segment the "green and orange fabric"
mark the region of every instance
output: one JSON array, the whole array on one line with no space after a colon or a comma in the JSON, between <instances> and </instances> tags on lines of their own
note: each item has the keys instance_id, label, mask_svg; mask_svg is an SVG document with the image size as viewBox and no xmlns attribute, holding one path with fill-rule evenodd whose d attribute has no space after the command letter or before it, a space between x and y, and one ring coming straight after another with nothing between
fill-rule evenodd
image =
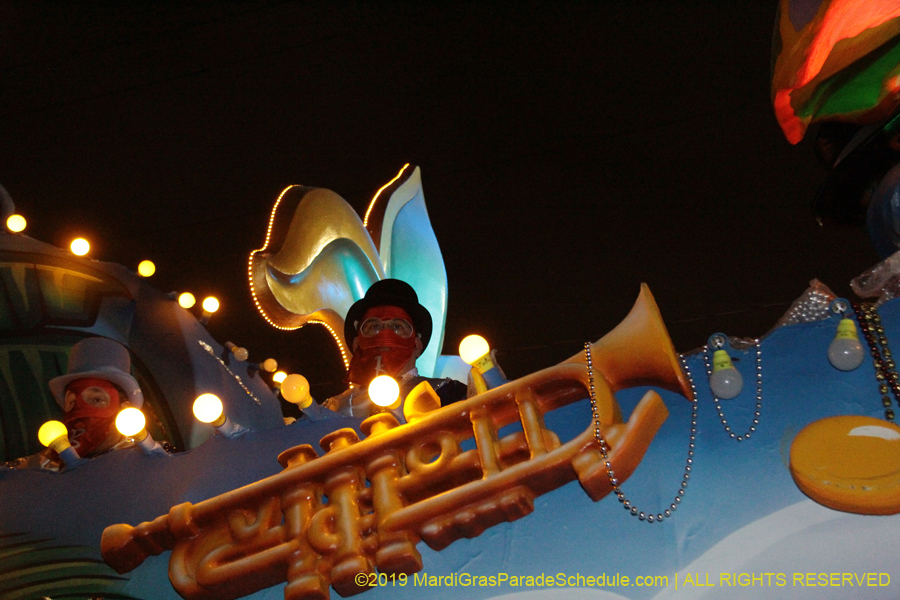
<instances>
[{"instance_id":1,"label":"green and orange fabric","mask_svg":"<svg viewBox=\"0 0 900 600\"><path fill-rule=\"evenodd\" d=\"M890 116L900 103L900 0L780 0L773 47L772 99L777 119L787 139L794 144L802 140L809 125L819 121L841 121L864 125L877 122Z\"/></svg>"}]
</instances>

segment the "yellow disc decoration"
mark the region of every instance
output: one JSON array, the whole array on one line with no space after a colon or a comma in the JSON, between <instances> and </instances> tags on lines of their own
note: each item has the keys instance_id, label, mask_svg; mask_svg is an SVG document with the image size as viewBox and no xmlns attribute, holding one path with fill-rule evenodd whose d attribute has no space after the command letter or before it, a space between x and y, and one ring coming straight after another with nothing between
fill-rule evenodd
<instances>
[{"instance_id":1,"label":"yellow disc decoration","mask_svg":"<svg viewBox=\"0 0 900 600\"><path fill-rule=\"evenodd\" d=\"M883 515L900 513L900 427L887 421L865 416L846 415L822 419L807 426L795 437L790 450L790 471L798 488L816 502L833 509L862 514Z\"/></svg>"}]
</instances>

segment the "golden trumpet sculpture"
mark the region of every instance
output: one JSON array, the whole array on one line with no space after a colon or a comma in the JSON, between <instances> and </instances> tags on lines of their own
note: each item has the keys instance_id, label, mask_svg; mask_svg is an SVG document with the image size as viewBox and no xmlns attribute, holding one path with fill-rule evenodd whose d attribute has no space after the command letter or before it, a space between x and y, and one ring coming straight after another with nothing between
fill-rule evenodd
<instances>
[{"instance_id":1,"label":"golden trumpet sculpture","mask_svg":"<svg viewBox=\"0 0 900 600\"><path fill-rule=\"evenodd\" d=\"M388 413L375 414L362 422L363 440L351 429L336 430L320 440L325 453L321 458L309 444L284 450L278 458L284 472L194 505L186 503L172 507L168 514L134 527L122 524L106 528L100 546L105 561L121 574L137 567L149 556L172 550L168 571L174 588L187 600L234 599L287 580L285 600L328 600L331 585L342 597L366 591L367 574L411 574L424 568L416 544L421 540L437 551L463 537L474 538L493 525L527 516L533 509L535 498L576 479L595 502L613 489L590 422L582 434L564 444L544 423L544 414L588 397L588 377L583 358L576 358L444 408L427 381L412 390L404 404L405 426ZM620 482L631 476L668 413L658 393L648 390L626 423L612 393L630 385L650 384L690 396L691 392L649 289L643 285L637 303L623 322L593 346L598 410L611 466ZM522 430L499 438L500 428L518 421ZM464 451L460 444L473 437L477 448Z\"/></svg>"}]
</instances>

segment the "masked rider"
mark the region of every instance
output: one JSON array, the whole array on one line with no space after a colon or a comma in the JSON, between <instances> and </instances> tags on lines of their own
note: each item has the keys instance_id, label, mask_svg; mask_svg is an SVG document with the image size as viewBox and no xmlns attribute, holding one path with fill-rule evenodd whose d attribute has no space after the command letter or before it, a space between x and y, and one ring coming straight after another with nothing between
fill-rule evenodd
<instances>
[{"instance_id":1,"label":"masked rider","mask_svg":"<svg viewBox=\"0 0 900 600\"><path fill-rule=\"evenodd\" d=\"M122 436L115 427L115 420L119 411L130 406L140 408L143 402L143 395L137 382L130 374L130 357L127 349L115 341L104 338L86 338L73 346L69 356L67 374L51 379L48 386L64 413L62 421L67 426L69 441L80 457L89 458L112 450L132 446L131 442ZM38 454L19 459L9 466L21 468L40 468L57 471L64 465L56 452L48 448Z\"/></svg>"},{"instance_id":2,"label":"masked rider","mask_svg":"<svg viewBox=\"0 0 900 600\"><path fill-rule=\"evenodd\" d=\"M418 296L409 284L395 279L384 279L373 284L362 299L351 306L345 319L345 339L352 352L348 374L349 390L326 401L325 406L341 414L365 417L379 410L368 397L367 389L370 382L378 375L386 374L398 381L401 399L426 378L419 376L415 363L429 342L432 332L432 320L429 312L418 301ZM466 385L456 380L427 378L444 405L464 399L467 391ZM402 407L393 412L402 420Z\"/></svg>"}]
</instances>

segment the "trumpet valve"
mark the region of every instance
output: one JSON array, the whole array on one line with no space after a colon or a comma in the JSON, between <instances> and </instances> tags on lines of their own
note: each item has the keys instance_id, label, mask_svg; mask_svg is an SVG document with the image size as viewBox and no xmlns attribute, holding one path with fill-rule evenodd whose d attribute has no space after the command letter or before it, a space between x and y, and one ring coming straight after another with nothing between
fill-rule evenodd
<instances>
[{"instance_id":1,"label":"trumpet valve","mask_svg":"<svg viewBox=\"0 0 900 600\"><path fill-rule=\"evenodd\" d=\"M381 412L373 415L365 419L360 425L360 429L367 438L381 434L399 426L399 422L394 415L388 412Z\"/></svg>"},{"instance_id":2,"label":"trumpet valve","mask_svg":"<svg viewBox=\"0 0 900 600\"><path fill-rule=\"evenodd\" d=\"M278 455L277 459L284 469L295 467L306 463L314 459L318 456L312 446L308 444L303 444L288 449L282 452Z\"/></svg>"},{"instance_id":3,"label":"trumpet valve","mask_svg":"<svg viewBox=\"0 0 900 600\"><path fill-rule=\"evenodd\" d=\"M358 434L352 429L345 428L332 432L321 438L320 443L321 448L327 452L335 452L359 442Z\"/></svg>"}]
</instances>

